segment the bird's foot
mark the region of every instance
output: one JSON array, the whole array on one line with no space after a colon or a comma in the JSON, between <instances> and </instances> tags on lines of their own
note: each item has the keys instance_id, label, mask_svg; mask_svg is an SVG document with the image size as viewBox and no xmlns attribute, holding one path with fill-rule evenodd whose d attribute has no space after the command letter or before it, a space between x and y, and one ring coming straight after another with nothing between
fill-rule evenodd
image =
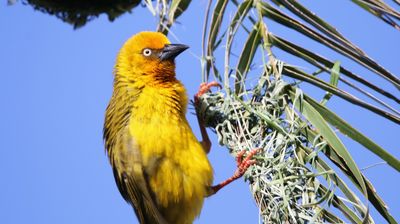
<instances>
[{"instance_id":1,"label":"bird's foot","mask_svg":"<svg viewBox=\"0 0 400 224\"><path fill-rule=\"evenodd\" d=\"M194 98L195 103L197 104L199 100L200 97L211 89L211 87L217 87L222 88L222 87L218 82L214 81L207 83L201 83L198 91L195 95Z\"/></svg>"},{"instance_id":2,"label":"bird's foot","mask_svg":"<svg viewBox=\"0 0 400 224\"><path fill-rule=\"evenodd\" d=\"M235 175L239 178L244 175L244 174L250 166L256 163L256 161L251 159L253 158L252 157L261 149L257 148L250 151L247 156L243 159L243 155L247 152L247 150L243 150L238 153L236 157L237 167L238 167L234 175L235 177Z\"/></svg>"},{"instance_id":3,"label":"bird's foot","mask_svg":"<svg viewBox=\"0 0 400 224\"><path fill-rule=\"evenodd\" d=\"M208 136L204 122L204 119L200 116L198 112L196 114L198 121L202 137L202 139L201 143L204 150L207 154L210 152L211 146L211 142ZM222 88L222 87L218 82L214 81L213 82L207 83L201 83L198 91L194 96L194 103L195 107L199 106L199 98L213 87L217 87Z\"/></svg>"},{"instance_id":4,"label":"bird's foot","mask_svg":"<svg viewBox=\"0 0 400 224\"><path fill-rule=\"evenodd\" d=\"M243 159L243 155L247 152L247 150L243 150L238 153L236 157L237 167L237 169L232 177L231 177L217 185L211 187L211 191L209 195L213 195L214 194L227 185L243 176L244 174L250 166L256 163L257 162L251 158L261 149L259 148L250 151L247 156Z\"/></svg>"}]
</instances>

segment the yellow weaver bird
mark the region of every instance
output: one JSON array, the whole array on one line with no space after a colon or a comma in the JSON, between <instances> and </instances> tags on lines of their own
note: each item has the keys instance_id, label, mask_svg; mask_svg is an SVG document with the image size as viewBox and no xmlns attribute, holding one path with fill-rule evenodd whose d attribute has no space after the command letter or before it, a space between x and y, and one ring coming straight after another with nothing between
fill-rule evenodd
<instances>
[{"instance_id":1,"label":"yellow weaver bird","mask_svg":"<svg viewBox=\"0 0 400 224\"><path fill-rule=\"evenodd\" d=\"M227 184L243 175L244 171L253 163L249 156L243 161L238 160L239 167L234 176L218 185L212 188L213 176L213 171L206 154L210 149L211 145L204 126L199 122L203 139L200 143L193 133L185 117L188 101L186 90L180 81L176 79L174 58L189 47L185 45L177 44L171 44L165 35L157 32L141 32L130 38L121 49L117 58L114 73L115 77L113 95L107 108L104 129L105 146L112 166L116 183L124 199L132 205L141 224L191 224L199 214L203 204L204 198L214 193ZM212 86L217 86L216 82L202 85L200 90L195 99L208 90Z\"/></svg>"}]
</instances>

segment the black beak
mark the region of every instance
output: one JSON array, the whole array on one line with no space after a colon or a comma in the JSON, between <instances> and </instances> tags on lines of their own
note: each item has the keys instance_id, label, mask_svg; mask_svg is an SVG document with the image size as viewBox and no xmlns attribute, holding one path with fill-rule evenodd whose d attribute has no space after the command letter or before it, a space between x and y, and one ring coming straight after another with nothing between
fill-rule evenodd
<instances>
[{"instance_id":1,"label":"black beak","mask_svg":"<svg viewBox=\"0 0 400 224\"><path fill-rule=\"evenodd\" d=\"M172 60L181 53L185 50L189 48L189 46L181 44L168 44L166 45L165 45L159 57L161 61L168 60Z\"/></svg>"}]
</instances>

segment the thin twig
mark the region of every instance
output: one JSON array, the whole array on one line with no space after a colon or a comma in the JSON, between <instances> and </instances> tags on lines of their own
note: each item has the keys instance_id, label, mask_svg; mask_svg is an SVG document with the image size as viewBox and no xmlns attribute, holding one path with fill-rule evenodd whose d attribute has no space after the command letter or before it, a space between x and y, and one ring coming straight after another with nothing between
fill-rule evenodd
<instances>
[{"instance_id":1,"label":"thin twig","mask_svg":"<svg viewBox=\"0 0 400 224\"><path fill-rule=\"evenodd\" d=\"M380 163L376 163L360 169L360 171L366 171L368 169L381 165L387 165L387 162L378 162Z\"/></svg>"},{"instance_id":2,"label":"thin twig","mask_svg":"<svg viewBox=\"0 0 400 224\"><path fill-rule=\"evenodd\" d=\"M205 16L203 24L203 28L202 45L202 57L201 61L202 73L202 82L205 82L209 79L206 77L205 70L205 64L206 64L208 59L206 55L205 54L206 50L205 39L206 41L208 23L209 19L209 15L211 6L212 0L209 0L207 6L205 14Z\"/></svg>"}]
</instances>

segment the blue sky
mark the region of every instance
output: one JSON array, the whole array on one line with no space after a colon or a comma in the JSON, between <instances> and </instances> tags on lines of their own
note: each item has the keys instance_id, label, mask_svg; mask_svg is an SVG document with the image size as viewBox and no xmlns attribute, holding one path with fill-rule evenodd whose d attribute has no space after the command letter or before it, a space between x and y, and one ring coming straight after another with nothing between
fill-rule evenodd
<instances>
[{"instance_id":1,"label":"blue sky","mask_svg":"<svg viewBox=\"0 0 400 224\"><path fill-rule=\"evenodd\" d=\"M103 16L77 30L55 18L33 10L30 6L24 6L20 3L8 8L4 2L0 6L0 63L2 70L2 80L0 84L0 92L2 125L0 129L2 160L0 164L1 184L0 199L0 223L31 223L36 224L58 223L62 224L107 223L137 223L131 208L124 201L116 188L103 146L102 131L104 112L112 91L112 70L116 54L124 42L133 34L143 30L153 30L157 22L146 9L139 7L111 23ZM400 33L349 3L343 8L336 6L328 7L322 3L313 3L312 8L334 25L338 26L341 32L394 74L400 74L398 59ZM245 183L240 179L206 201L200 217L195 223L258 223L258 211ZM177 58L177 74L187 88L190 96L194 95L200 82L200 64L197 57L201 54L201 30L206 1L193 1L188 12L181 17L181 25L177 25L173 30L179 41L190 46L190 50ZM399 126L333 97L329 104L335 111L398 158L400 154L398 140L400 131ZM364 171L388 205L396 219L400 218L400 209L398 185L399 173L384 164ZM218 146L214 135L210 132L214 143L209 157L214 168L216 182L223 180L231 175L235 169L235 163L224 148ZM316 44L309 43L311 47L334 59L340 59L342 63L380 85L388 84L362 68ZM344 142L362 168L380 161L377 157L343 137ZM273 32L289 37L294 34L271 23L270 28ZM191 113L188 118L196 135L200 136L195 118ZM319 92L313 92L309 86L304 87L314 96L323 97ZM306 66L303 62L294 59L289 60L292 64ZM297 43L307 41L304 37L298 36ZM277 51L278 56L287 57L284 53ZM171 42L179 42L171 36ZM377 218L377 223L383 222Z\"/></svg>"}]
</instances>

